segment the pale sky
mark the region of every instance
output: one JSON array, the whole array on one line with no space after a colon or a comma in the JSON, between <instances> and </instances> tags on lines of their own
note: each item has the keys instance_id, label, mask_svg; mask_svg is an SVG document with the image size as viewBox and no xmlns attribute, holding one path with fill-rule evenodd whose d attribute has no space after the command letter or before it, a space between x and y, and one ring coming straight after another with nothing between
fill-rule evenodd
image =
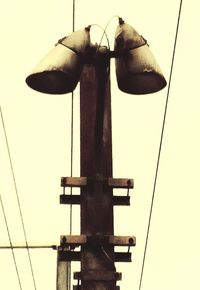
<instances>
[{"instance_id":1,"label":"pale sky","mask_svg":"<svg viewBox=\"0 0 200 290\"><path fill-rule=\"evenodd\" d=\"M60 185L60 176L70 176L70 150L71 94L57 96L42 94L31 89L25 83L25 78L42 57L51 49L58 40L72 31L72 1L66 0L57 1L53 0L17 1L4 1L1 10L1 33L2 37L1 52L1 91L0 99L9 142L29 245L50 244L59 244L60 235L69 233L69 207L59 204L59 196L62 192ZM200 266L199 232L200 210L200 186L199 182L200 162L200 139L199 135L200 117L199 60L200 43L199 38L199 4L197 0L183 0L183 4L165 128L148 246L143 279L142 290L200 290L199 270ZM165 104L167 93L167 87L158 93L143 96L127 95L119 90L116 84L114 62L111 68L112 94L113 152L114 177L134 178L136 188L131 191L131 206L115 209L115 235L134 235L137 239L137 245L132 251L133 263L117 263L117 271L122 273L121 289L138 289L157 159ZM104 1L76 0L75 29L80 29L90 24L98 23L104 27L112 15L119 15L146 38L168 82L180 0ZM0 121L0 190L4 204L13 244L22 245L24 241L2 125ZM37 290L56 290L56 250L31 250L31 254L37 286ZM0 288L4 290L19 289L11 251L7 250L0 250ZM25 250L15 250L23 289L34 289ZM79 86L75 91L74 156L74 176L79 176ZM0 245L9 245L3 214L0 208ZM79 234L79 212L78 206L73 209L73 234ZM114 18L107 30L112 49L115 30L118 22ZM92 30L94 42L99 42L102 31L94 27Z\"/></svg>"}]
</instances>

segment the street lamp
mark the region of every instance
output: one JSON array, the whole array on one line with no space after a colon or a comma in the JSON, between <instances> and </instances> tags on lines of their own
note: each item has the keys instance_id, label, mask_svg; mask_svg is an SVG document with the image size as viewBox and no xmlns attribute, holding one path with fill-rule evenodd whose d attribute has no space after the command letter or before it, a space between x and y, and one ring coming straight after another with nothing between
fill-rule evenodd
<instances>
[{"instance_id":1,"label":"street lamp","mask_svg":"<svg viewBox=\"0 0 200 290\"><path fill-rule=\"evenodd\" d=\"M140 35L137 32L133 27L127 24L121 19L116 31L115 38L115 48L116 52L121 52L121 56L115 59L116 65L116 72L119 89L127 93L132 94L142 94L153 93L158 91L165 87L166 83L165 79L156 61L149 48L146 40Z\"/></svg>"},{"instance_id":2,"label":"street lamp","mask_svg":"<svg viewBox=\"0 0 200 290\"><path fill-rule=\"evenodd\" d=\"M55 47L36 67L26 80L27 84L32 88L43 93L56 94L61 94L73 91L80 79L80 157L80 177L62 177L61 182L61 187L81 187L80 195L68 195L64 193L60 197L60 204L80 204L81 214L81 232L79 236L61 236L61 241L58 250L57 279L57 290L69 290L67 278L67 263L71 261L81 261L81 271L74 273L74 279L78 279L78 285L74 286L73 290L120 290L116 284L121 278L121 273L116 272L115 262L131 262L130 246L135 246L135 236L114 236L114 229L113 206L130 206L129 189L133 188L133 180L128 178L113 178L112 159L111 104L110 81L110 58L114 57L116 61L116 71L118 86L124 92L132 94L145 94L159 91L166 86L166 81L158 65L150 51L147 42L129 25L120 18L115 37L115 48L112 52L106 47L98 45L92 45L90 39L90 26L75 32L60 40ZM128 190L128 195L113 195L113 188L123 188ZM115 252L115 246L128 246L128 252ZM74 250L81 245L81 251Z\"/></svg>"},{"instance_id":3,"label":"street lamp","mask_svg":"<svg viewBox=\"0 0 200 290\"><path fill-rule=\"evenodd\" d=\"M79 80L83 65L82 55L84 55L86 50L90 45L90 37L89 28L85 28L85 29L74 32L70 35L58 41L55 47L46 55L34 69L33 71L26 79L27 84L32 88L36 90L44 93L53 94L60 94L72 92L75 88Z\"/></svg>"},{"instance_id":4,"label":"street lamp","mask_svg":"<svg viewBox=\"0 0 200 290\"><path fill-rule=\"evenodd\" d=\"M43 58L26 80L27 84L32 88L43 93L54 94L60 94L72 92L75 88L79 80L83 66L88 60L88 56L91 56L91 51L94 52L93 57L98 55L99 48L96 46L96 52L90 41L90 25L84 29L74 32L68 36L60 40L47 56ZM166 81L158 65L149 48L146 40L141 36L137 32L133 27L127 24L119 17L119 24L116 30L115 37L115 49L113 53L107 53L108 58L114 56L116 64L116 72L119 89L127 93L134 94L144 94L156 92L160 90L166 86Z\"/></svg>"}]
</instances>

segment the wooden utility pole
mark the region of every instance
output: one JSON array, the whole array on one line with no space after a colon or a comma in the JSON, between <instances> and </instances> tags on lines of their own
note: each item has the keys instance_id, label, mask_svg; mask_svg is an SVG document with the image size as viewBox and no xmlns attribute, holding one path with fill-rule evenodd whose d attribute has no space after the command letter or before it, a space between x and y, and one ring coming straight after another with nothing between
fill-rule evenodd
<instances>
[{"instance_id":1,"label":"wooden utility pole","mask_svg":"<svg viewBox=\"0 0 200 290\"><path fill-rule=\"evenodd\" d=\"M61 186L65 187L70 186L81 188L81 195L60 195L60 202L67 204L80 204L81 210L81 236L61 236L61 244L58 251L58 275L57 290L67 290L67 261L81 261L81 271L74 273L74 279L79 280L73 290L115 290L120 288L116 284L117 280L121 280L121 273L116 273L115 262L127 262L131 261L131 256L130 252L115 253L114 246L135 246L135 237L124 237L114 236L113 215L113 205L130 205L130 200L129 196L113 196L113 188L133 188L133 181L125 178L121 179L114 179L112 176L112 144L111 121L111 104L110 81L110 58L108 57L106 48L101 48L90 60L84 67L81 78L80 85L80 110L81 132L81 177L65 177L61 179ZM77 246L81 246L81 251L73 251Z\"/></svg>"},{"instance_id":2,"label":"wooden utility pole","mask_svg":"<svg viewBox=\"0 0 200 290\"><path fill-rule=\"evenodd\" d=\"M81 69L80 92L81 154L80 164L81 168L80 177L61 177L61 184L64 190L60 198L60 204L79 204L81 209L81 234L76 236L70 235L62 235L58 249L57 272L57 290L70 290L70 271L68 266L71 261L81 261L81 271L74 273L74 279L79 280L73 290L118 290L117 281L121 279L121 273L116 273L115 262L131 262L130 246L135 246L135 237L114 236L114 227L113 206L119 206L130 205L129 189L133 187L133 180L126 178L113 178L112 167L112 146L111 113L110 72L110 58L116 58L116 70L118 85L123 92L134 94L143 94L156 92L165 87L166 82L159 67L148 48L147 42L137 32L133 27L125 23L123 19L119 17L119 23L115 36L115 50L111 51L103 46L93 46L90 41L90 25L81 31L74 32L70 36L62 38L51 52L26 79L27 84L32 88L44 93L61 94L73 91L79 80ZM79 195L69 195L65 194L65 187L79 187L81 190ZM113 196L113 188L127 188L127 196ZM115 246L128 246L128 252L115 252ZM76 247L81 247L81 251L76 251Z\"/></svg>"}]
</instances>

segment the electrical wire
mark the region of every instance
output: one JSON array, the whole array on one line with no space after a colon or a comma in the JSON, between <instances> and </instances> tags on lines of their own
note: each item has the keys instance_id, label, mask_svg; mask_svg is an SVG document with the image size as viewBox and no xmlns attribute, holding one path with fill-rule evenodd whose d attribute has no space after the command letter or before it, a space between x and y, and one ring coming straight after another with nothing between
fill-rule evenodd
<instances>
[{"instance_id":1,"label":"electrical wire","mask_svg":"<svg viewBox=\"0 0 200 290\"><path fill-rule=\"evenodd\" d=\"M29 244L29 249L53 249L53 250L57 249L57 246L55 245L46 245L30 246ZM13 244L11 248L11 246L0 246L0 249L12 249L10 248L15 249L26 249L26 246L25 245L17 246L13 246Z\"/></svg>"},{"instance_id":2,"label":"electrical wire","mask_svg":"<svg viewBox=\"0 0 200 290\"><path fill-rule=\"evenodd\" d=\"M100 25L95 23L90 25L92 26L90 27L95 26L99 28L103 31L102 40L103 38L104 34L106 37L107 42L109 50L110 48L110 44L108 36L105 29ZM98 47L97 51L98 53L101 44L101 40L98 45Z\"/></svg>"},{"instance_id":3,"label":"electrical wire","mask_svg":"<svg viewBox=\"0 0 200 290\"><path fill-rule=\"evenodd\" d=\"M99 27L103 30L103 33L99 42L97 49L96 54L98 53L104 36L105 34L106 38L109 50L110 50L110 44L108 36L106 32L107 29L112 20L117 17L119 19L121 18L117 15L115 15L111 17L107 23L105 27L106 28L102 28L100 25L96 24L92 24L95 25ZM110 75L110 65L109 65L106 78L106 82L108 82Z\"/></svg>"},{"instance_id":4,"label":"electrical wire","mask_svg":"<svg viewBox=\"0 0 200 290\"><path fill-rule=\"evenodd\" d=\"M73 12L72 23L72 27L73 33L75 30L75 10L76 8L75 3L76 5L75 0L73 0L73 10L72 8Z\"/></svg>"},{"instance_id":5,"label":"electrical wire","mask_svg":"<svg viewBox=\"0 0 200 290\"><path fill-rule=\"evenodd\" d=\"M72 178L73 174L73 150L74 136L73 132L74 126L74 91L72 91L71 96L71 143L70 147L71 155L70 153L71 157L70 164L71 164L70 171L70 175ZM73 12L72 27L73 33L75 29L75 0L73 0ZM72 205L70 205L70 229L69 231L71 236L72 232ZM72 196L72 186L70 189L70 193Z\"/></svg>"},{"instance_id":6,"label":"electrical wire","mask_svg":"<svg viewBox=\"0 0 200 290\"><path fill-rule=\"evenodd\" d=\"M10 248L12 252L12 255L15 267L16 272L19 285L20 290L22 290L22 286L20 277L18 268L16 260L14 251L12 243L12 241L10 233L8 224L7 220L4 206L1 194L0 195L0 201L2 209L3 214L7 232L10 245Z\"/></svg>"},{"instance_id":7,"label":"electrical wire","mask_svg":"<svg viewBox=\"0 0 200 290\"><path fill-rule=\"evenodd\" d=\"M166 101L164 110L163 123L161 133L159 149L158 154L156 169L154 183L153 187L153 191L150 209L149 219L148 223L146 239L142 265L140 280L139 285L139 290L141 290L143 275L144 271L144 267L146 256L147 249L151 222L152 213L153 209L153 205L155 197L155 194L157 182L158 173L159 169L160 159L162 147L164 132L166 120L168 106L170 91L172 76L174 63L176 48L178 36L180 20L182 8L182 0L180 0L180 2L178 14L176 29L174 44L173 49L171 65L169 80Z\"/></svg>"},{"instance_id":8,"label":"electrical wire","mask_svg":"<svg viewBox=\"0 0 200 290\"><path fill-rule=\"evenodd\" d=\"M74 148L73 150L74 144L74 131L73 133L74 125L74 91L72 91L71 96L71 146L70 144L71 158L70 162L71 166L70 171L70 175L72 178L73 174L73 154ZM75 0L73 0L72 5L72 30L74 33L75 29L75 17L76 5ZM67 286L69 290L71 289L71 262L68 262L67 264L68 284ZM71 203L70 205L70 211L69 216L70 226L69 233L71 236L72 232L72 210L73 208ZM70 189L70 195L74 194L73 193L72 186Z\"/></svg>"},{"instance_id":9,"label":"electrical wire","mask_svg":"<svg viewBox=\"0 0 200 290\"><path fill-rule=\"evenodd\" d=\"M74 92L72 92L71 95L71 162L70 175L72 178L73 174L73 144L74 136L73 132L74 124ZM67 285L68 289L69 290L71 289L71 262L69 261L68 260L67 265L68 287ZM72 213L73 209L72 204L70 204L69 221L70 225L69 232L70 236L72 233ZM73 193L72 186L70 189L70 195L74 194Z\"/></svg>"},{"instance_id":10,"label":"electrical wire","mask_svg":"<svg viewBox=\"0 0 200 290\"><path fill-rule=\"evenodd\" d=\"M35 280L33 268L31 258L28 244L26 232L22 210L20 201L18 191L15 175L14 170L10 149L7 136L5 123L4 120L2 109L1 105L0 107L0 113L3 127L4 133L7 149L11 171L14 184L15 191L16 195L19 212L22 226L23 230L24 237L27 250L28 258L29 261L32 278L35 290L36 290L36 282Z\"/></svg>"},{"instance_id":11,"label":"electrical wire","mask_svg":"<svg viewBox=\"0 0 200 290\"><path fill-rule=\"evenodd\" d=\"M117 17L118 19L121 18L117 15L114 15L114 16L110 18L106 25L104 29L104 31L101 38L99 42L98 49L100 48L103 38L106 33L106 30L113 19Z\"/></svg>"}]
</instances>

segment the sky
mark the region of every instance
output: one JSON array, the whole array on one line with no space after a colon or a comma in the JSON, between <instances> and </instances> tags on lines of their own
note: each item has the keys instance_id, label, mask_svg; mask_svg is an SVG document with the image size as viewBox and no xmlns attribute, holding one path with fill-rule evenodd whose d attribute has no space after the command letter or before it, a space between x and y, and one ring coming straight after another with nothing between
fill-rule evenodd
<instances>
[{"instance_id":1,"label":"sky","mask_svg":"<svg viewBox=\"0 0 200 290\"><path fill-rule=\"evenodd\" d=\"M69 234L69 207L59 204L60 184L60 176L70 176L71 94L57 96L44 94L31 90L25 83L25 79L35 65L55 44L57 40L72 32L72 1L63 0L12 1L2 3L0 22L2 39L1 52L1 87L0 102L3 113L28 240L29 245L46 245L59 244L60 235ZM200 142L199 131L200 117L199 60L200 42L198 37L199 17L199 4L197 0L183 0L182 10L173 71L160 161L147 251L141 290L199 290L200 244L199 226L200 216L200 186L199 182L200 162ZM137 239L137 246L132 250L133 262L126 264L117 263L117 271L124 273L120 284L121 289L138 289L155 174L167 91L167 87L158 93L139 96L125 94L118 89L116 81L114 62L111 67L113 155L114 177L134 178L135 188L131 192L131 207L116 208L114 214L116 235L134 235ZM104 1L76 0L75 23L76 30L95 23L104 27L113 15L119 15L147 39L151 50L156 58L168 83L179 7L179 0ZM24 240L2 124L0 121L0 190L6 213L13 245L24 245ZM43 289L56 290L56 250L30 250L38 290ZM4 290L20 290L10 250L0 250L0 287ZM80 176L79 157L79 85L74 93L74 147L73 176ZM23 289L34 290L26 250L16 250L15 252ZM0 246L9 245L3 214L0 208ZM79 234L79 209L77 205L73 209L73 234ZM117 19L113 18L107 30L112 49ZM91 33L95 43L101 39L102 31L94 26ZM80 265L74 264L73 269L77 270Z\"/></svg>"}]
</instances>

